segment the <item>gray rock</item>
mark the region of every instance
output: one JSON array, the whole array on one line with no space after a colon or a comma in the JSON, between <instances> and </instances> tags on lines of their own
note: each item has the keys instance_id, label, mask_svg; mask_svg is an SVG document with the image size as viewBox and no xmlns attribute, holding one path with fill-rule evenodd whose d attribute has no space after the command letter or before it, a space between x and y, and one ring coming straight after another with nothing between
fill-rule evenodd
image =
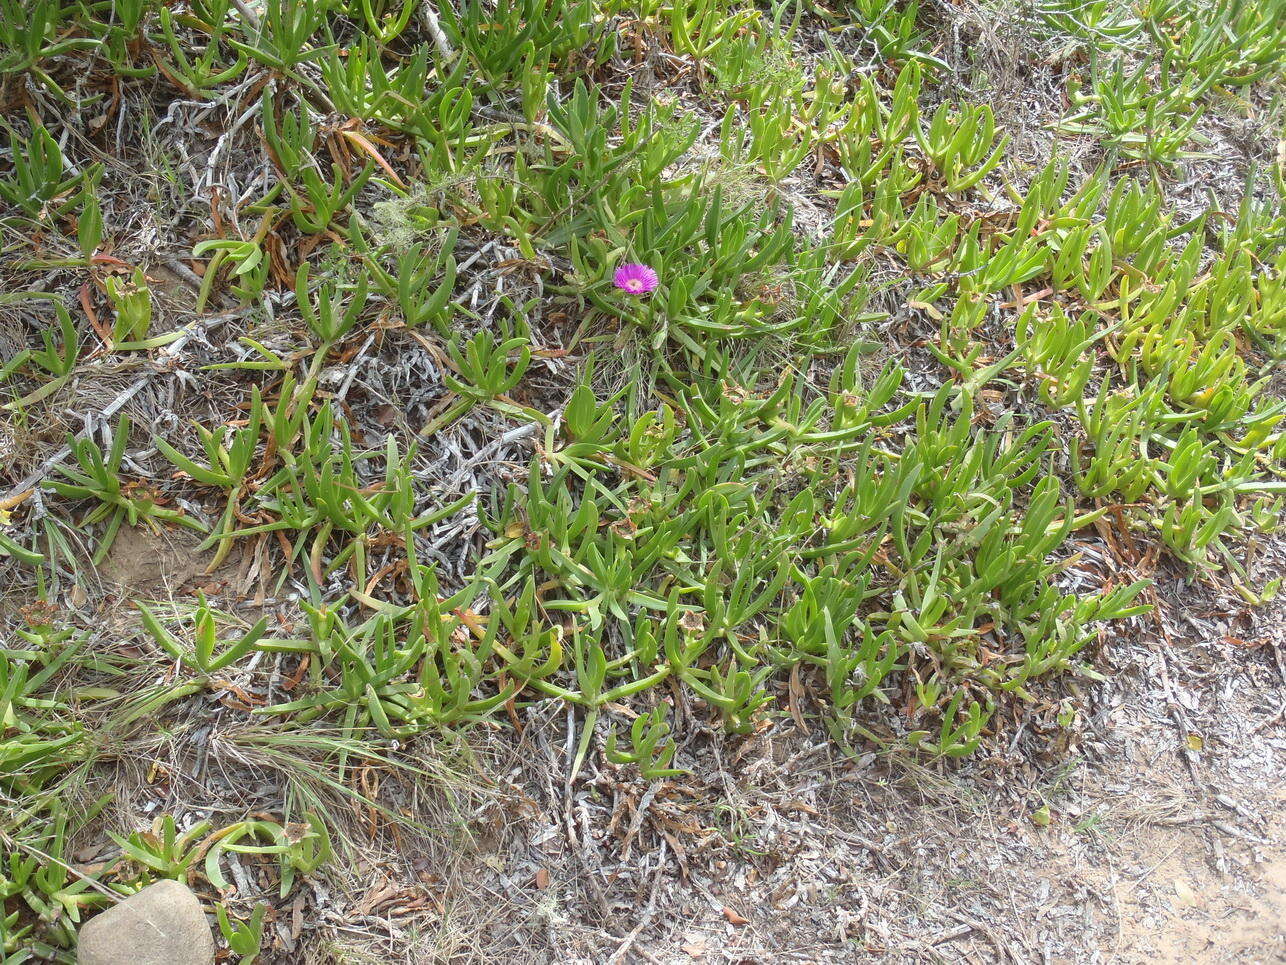
<instances>
[{"instance_id":1,"label":"gray rock","mask_svg":"<svg viewBox=\"0 0 1286 965\"><path fill-rule=\"evenodd\" d=\"M154 884L89 920L81 927L78 945L78 965L212 965L215 953L215 945L210 928L196 895L182 883L167 879Z\"/></svg>"}]
</instances>

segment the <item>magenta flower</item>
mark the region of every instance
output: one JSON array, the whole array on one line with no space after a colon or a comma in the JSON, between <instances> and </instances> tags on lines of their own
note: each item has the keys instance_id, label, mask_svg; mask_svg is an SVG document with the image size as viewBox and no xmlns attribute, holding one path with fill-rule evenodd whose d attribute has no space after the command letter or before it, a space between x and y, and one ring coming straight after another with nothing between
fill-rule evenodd
<instances>
[{"instance_id":1,"label":"magenta flower","mask_svg":"<svg viewBox=\"0 0 1286 965\"><path fill-rule=\"evenodd\" d=\"M614 274L614 282L617 288L628 293L636 295L644 295L653 291L658 286L658 276L655 270L645 264L629 263L619 267Z\"/></svg>"}]
</instances>

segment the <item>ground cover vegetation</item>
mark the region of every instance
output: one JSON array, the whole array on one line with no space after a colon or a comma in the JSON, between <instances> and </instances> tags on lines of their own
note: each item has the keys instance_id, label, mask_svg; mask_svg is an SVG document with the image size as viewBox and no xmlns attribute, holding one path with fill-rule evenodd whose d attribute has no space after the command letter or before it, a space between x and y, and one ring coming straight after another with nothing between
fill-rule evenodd
<instances>
[{"instance_id":1,"label":"ground cover vegetation","mask_svg":"<svg viewBox=\"0 0 1286 965\"><path fill-rule=\"evenodd\" d=\"M360 775L401 767L435 781L402 756L421 741L464 759L478 734L502 741L530 707L565 706L575 725L566 774L617 765L655 782L686 773L683 728L733 742L788 714L826 730L838 755L891 746L939 764L1006 740L1038 704L1066 728L1114 628L1147 615L1155 566L1229 583L1253 606L1280 588L1252 572L1255 543L1281 526L1286 474L1280 371L1286 352L1286 156L1250 167L1244 183L1176 198L1174 172L1209 151L1201 121L1215 111L1268 120L1280 142L1286 2L1046 0L1023 8L1029 31L1059 54L1067 98L1034 163L989 103L971 100L940 50L938 5L865 0L752 6L732 0L262 0L0 0L0 443L7 486L0 501L1 943L5 962L72 961L78 921L161 876L235 891L241 860L269 869L276 894L218 909L226 945L248 962L270 944L264 912L342 849L340 810L369 807L372 823L412 820L380 804ZM236 717L241 763L285 775L276 809L117 833L111 858L84 865L69 845L99 825L117 772L143 744L216 712ZM137 527L187 539L204 570L202 587L115 599L120 622L91 617L107 595L93 573ZM1108 547L1120 566L1083 565L1085 540Z\"/></svg>"}]
</instances>

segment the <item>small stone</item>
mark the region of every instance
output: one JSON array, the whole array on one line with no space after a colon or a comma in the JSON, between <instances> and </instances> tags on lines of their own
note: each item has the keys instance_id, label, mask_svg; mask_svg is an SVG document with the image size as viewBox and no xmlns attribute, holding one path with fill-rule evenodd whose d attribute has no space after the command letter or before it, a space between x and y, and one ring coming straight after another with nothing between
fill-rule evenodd
<instances>
[{"instance_id":1,"label":"small stone","mask_svg":"<svg viewBox=\"0 0 1286 965\"><path fill-rule=\"evenodd\" d=\"M213 965L215 946L210 926L194 893L182 883L167 879L157 882L86 922L79 932L78 965Z\"/></svg>"}]
</instances>

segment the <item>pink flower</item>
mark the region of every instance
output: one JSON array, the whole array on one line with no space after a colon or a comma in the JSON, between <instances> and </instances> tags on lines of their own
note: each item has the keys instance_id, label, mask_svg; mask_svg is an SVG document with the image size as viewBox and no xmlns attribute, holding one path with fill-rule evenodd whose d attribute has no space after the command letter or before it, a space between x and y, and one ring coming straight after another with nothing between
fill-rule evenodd
<instances>
[{"instance_id":1,"label":"pink flower","mask_svg":"<svg viewBox=\"0 0 1286 965\"><path fill-rule=\"evenodd\" d=\"M614 272L614 282L617 288L634 295L644 295L653 291L658 286L658 276L655 270L645 264L629 263L621 266Z\"/></svg>"}]
</instances>

